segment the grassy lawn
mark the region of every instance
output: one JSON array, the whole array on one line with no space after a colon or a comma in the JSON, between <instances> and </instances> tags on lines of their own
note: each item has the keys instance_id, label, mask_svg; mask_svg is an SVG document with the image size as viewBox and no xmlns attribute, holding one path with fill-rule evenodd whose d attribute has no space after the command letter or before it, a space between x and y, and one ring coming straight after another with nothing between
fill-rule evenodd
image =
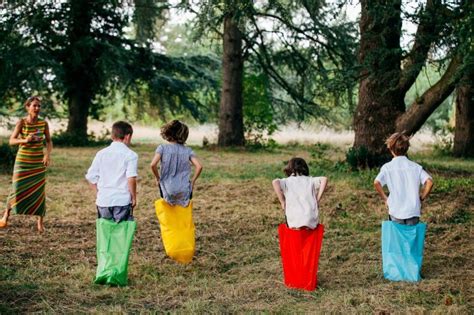
<instances>
[{"instance_id":1,"label":"grassy lawn","mask_svg":"<svg viewBox=\"0 0 474 315\"><path fill-rule=\"evenodd\" d=\"M35 218L12 216L9 227L0 231L0 313L41 312L49 313L170 311L187 312L333 312L388 313L432 311L443 314L448 312L465 314L474 312L474 246L473 237L474 161L432 156L428 152L414 156L434 176L435 188L424 209L422 219L428 223L422 281L418 284L389 282L383 279L381 262L380 225L386 214L371 185L377 170L352 173L336 162L345 154L339 149L325 146L285 147L269 151L221 150L194 148L205 168L194 193L197 254L191 264L182 266L165 257L152 202L159 196L149 166L155 147L151 145L138 145L133 148L139 155L139 204L134 214L138 225L130 258L129 287L117 288L92 284L96 266L94 198L83 177L98 148L55 148L47 180L47 202L46 233L40 235L35 232ZM320 260L318 289L311 293L287 289L283 284L277 232L277 225L285 219L271 188L271 179L283 176L282 167L291 156L301 156L310 162L311 176L329 176L329 187L321 205L321 217L326 231ZM0 200L5 200L9 190L10 174L1 175Z\"/></svg>"}]
</instances>

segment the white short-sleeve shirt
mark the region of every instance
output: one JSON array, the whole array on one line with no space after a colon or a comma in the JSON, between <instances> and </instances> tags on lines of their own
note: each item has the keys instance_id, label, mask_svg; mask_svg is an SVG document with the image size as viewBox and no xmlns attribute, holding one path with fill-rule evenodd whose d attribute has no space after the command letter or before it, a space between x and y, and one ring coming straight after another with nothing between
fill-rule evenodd
<instances>
[{"instance_id":1,"label":"white short-sleeve shirt","mask_svg":"<svg viewBox=\"0 0 474 315\"><path fill-rule=\"evenodd\" d=\"M131 203L131 195L128 186L128 178L137 177L138 155L122 142L112 142L110 146L99 151L96 155L85 177L91 184L97 184L98 193L97 194L96 205L102 207L125 206Z\"/></svg>"},{"instance_id":2,"label":"white short-sleeve shirt","mask_svg":"<svg viewBox=\"0 0 474 315\"><path fill-rule=\"evenodd\" d=\"M319 213L317 199L317 193L318 193L321 181L321 177L300 176L291 176L279 180L280 185L285 197L285 210L288 226L291 228L298 228L306 226L312 229L316 228L319 222Z\"/></svg>"},{"instance_id":3,"label":"white short-sleeve shirt","mask_svg":"<svg viewBox=\"0 0 474 315\"><path fill-rule=\"evenodd\" d=\"M389 214L398 219L407 219L413 217L419 217L421 208L420 195L420 186L432 177L418 164L410 160L405 156L397 156L387 163L383 165L379 173L375 179L383 186L387 185L389 192L388 200Z\"/></svg>"}]
</instances>

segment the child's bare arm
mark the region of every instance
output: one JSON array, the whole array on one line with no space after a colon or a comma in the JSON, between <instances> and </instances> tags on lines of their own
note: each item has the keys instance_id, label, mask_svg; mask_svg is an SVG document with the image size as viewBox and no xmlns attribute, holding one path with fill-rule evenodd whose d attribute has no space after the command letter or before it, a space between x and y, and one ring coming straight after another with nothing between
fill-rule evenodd
<instances>
[{"instance_id":1,"label":"child's bare arm","mask_svg":"<svg viewBox=\"0 0 474 315\"><path fill-rule=\"evenodd\" d=\"M157 183L158 184L159 184L160 176L159 177L158 167L157 167L161 160L161 155L158 153L156 153L150 165L152 171L156 179Z\"/></svg>"},{"instance_id":2,"label":"child's bare arm","mask_svg":"<svg viewBox=\"0 0 474 315\"><path fill-rule=\"evenodd\" d=\"M432 179L427 179L423 187L422 192L420 197L421 201L424 201L429 195L431 191L433 186L433 182Z\"/></svg>"},{"instance_id":3,"label":"child's bare arm","mask_svg":"<svg viewBox=\"0 0 474 315\"><path fill-rule=\"evenodd\" d=\"M279 179L276 179L272 181L272 185L277 196L280 202L282 209L285 210L285 197L283 191L281 190L280 181Z\"/></svg>"},{"instance_id":4,"label":"child's bare arm","mask_svg":"<svg viewBox=\"0 0 474 315\"><path fill-rule=\"evenodd\" d=\"M131 195L131 204L133 209L136 205L137 201L137 196L136 198L137 192L136 187L137 189L137 184L136 177L131 177L127 178L128 183L128 187Z\"/></svg>"},{"instance_id":5,"label":"child's bare arm","mask_svg":"<svg viewBox=\"0 0 474 315\"><path fill-rule=\"evenodd\" d=\"M194 191L194 186L196 181L200 175L202 171L203 168L199 160L194 156L193 155L190 159L191 163L194 165L195 169L194 175L191 181L193 189Z\"/></svg>"},{"instance_id":6,"label":"child's bare arm","mask_svg":"<svg viewBox=\"0 0 474 315\"><path fill-rule=\"evenodd\" d=\"M319 190L317 197L317 202L319 203L325 190L327 186L328 181L327 177L322 177L321 180Z\"/></svg>"},{"instance_id":7,"label":"child's bare arm","mask_svg":"<svg viewBox=\"0 0 474 315\"><path fill-rule=\"evenodd\" d=\"M388 198L384 191L381 183L377 180L376 181L375 179L374 184L375 189L382 198L386 204Z\"/></svg>"}]
</instances>

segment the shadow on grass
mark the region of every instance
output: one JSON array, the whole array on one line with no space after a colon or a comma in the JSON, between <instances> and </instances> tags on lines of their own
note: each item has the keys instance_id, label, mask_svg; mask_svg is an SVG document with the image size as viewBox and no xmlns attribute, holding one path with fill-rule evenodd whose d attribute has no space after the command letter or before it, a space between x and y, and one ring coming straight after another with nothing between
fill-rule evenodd
<instances>
[{"instance_id":1,"label":"shadow on grass","mask_svg":"<svg viewBox=\"0 0 474 315\"><path fill-rule=\"evenodd\" d=\"M35 284L29 283L15 284L11 284L11 282L4 282L4 278L2 274L2 280L0 284L0 291L2 295L0 306L0 314L15 314L27 312L31 312L31 305L41 302L41 291L39 286ZM3 273L4 268L2 266L2 272Z\"/></svg>"}]
</instances>

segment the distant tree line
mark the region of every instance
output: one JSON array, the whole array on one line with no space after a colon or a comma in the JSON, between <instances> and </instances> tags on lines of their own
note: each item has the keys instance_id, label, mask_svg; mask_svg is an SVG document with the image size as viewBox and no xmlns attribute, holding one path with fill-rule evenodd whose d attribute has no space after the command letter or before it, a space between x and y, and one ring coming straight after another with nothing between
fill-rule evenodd
<instances>
[{"instance_id":1,"label":"distant tree line","mask_svg":"<svg viewBox=\"0 0 474 315\"><path fill-rule=\"evenodd\" d=\"M348 1L341 0L334 2L300 0L292 1L275 0L269 1L232 0L182 1L175 6L182 12L194 13L192 40L214 42L214 53L189 52L185 55L172 55L160 52L154 45L163 30L171 5L165 0L106 1L73 0L61 2L4 1L0 10L0 108L6 108L36 90L48 99L65 103L68 111L67 132L77 137L87 137L87 117L97 117L101 109L110 103L100 101L105 96L119 92L132 102L143 103L158 109L158 116L167 111L174 113L189 113L199 121L207 121L215 109L219 127L218 146L244 145L248 128L272 131L276 129L276 122L301 121L313 117L332 122L331 112L339 110L353 116L354 150L360 167L375 167L389 157L382 141L392 132L403 131L411 135L417 132L440 104L455 91L456 98L456 122L453 153L459 156L474 156L473 46L474 4L470 1L453 1L429 0L417 3L414 11L405 10L401 0L362 0L359 27L345 17L344 10ZM423 69L430 64L440 65L441 78L418 96L412 104L405 104L405 97ZM401 45L403 20L409 20L418 26L408 52ZM211 108L211 100L219 100L218 109Z\"/></svg>"}]
</instances>

